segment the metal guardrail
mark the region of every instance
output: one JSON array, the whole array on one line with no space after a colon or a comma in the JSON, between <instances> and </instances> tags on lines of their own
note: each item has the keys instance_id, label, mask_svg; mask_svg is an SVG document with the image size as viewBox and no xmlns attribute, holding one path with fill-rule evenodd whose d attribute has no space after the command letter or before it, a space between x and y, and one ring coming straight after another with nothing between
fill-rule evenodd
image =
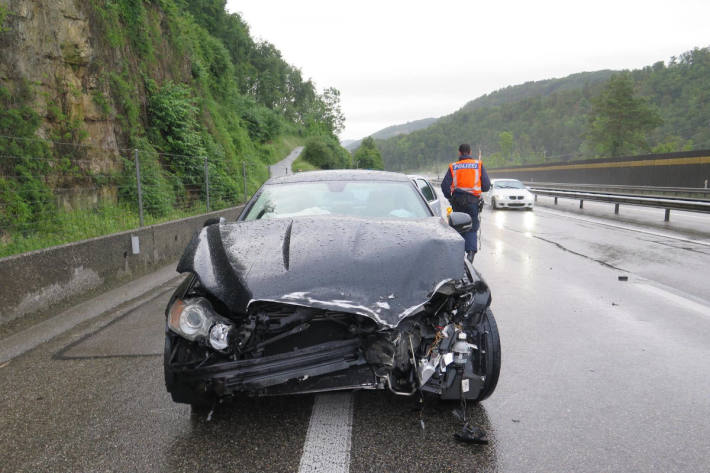
<instances>
[{"instance_id":1,"label":"metal guardrail","mask_svg":"<svg viewBox=\"0 0 710 473\"><path fill-rule=\"evenodd\" d=\"M613 185L562 183L547 183L523 182L534 193L536 202L538 195L542 195L554 197L556 205L558 198L566 198L580 201L580 208L583 208L584 200L614 203L614 214L619 214L620 204L661 208L665 209L664 221L670 221L670 210L679 210L710 213L710 189L705 188L641 186ZM671 194L704 198L684 198L663 196L663 194ZM440 184L441 179L431 179L432 183Z\"/></svg>"},{"instance_id":2,"label":"metal guardrail","mask_svg":"<svg viewBox=\"0 0 710 473\"><path fill-rule=\"evenodd\" d=\"M668 196L685 197L706 199L710 199L710 188L673 187L617 185L607 184L558 183L551 183L527 181L523 183L529 187L533 187L538 189L569 190L579 191L584 190L596 192L602 192L610 194Z\"/></svg>"},{"instance_id":3,"label":"metal guardrail","mask_svg":"<svg viewBox=\"0 0 710 473\"><path fill-rule=\"evenodd\" d=\"M530 187L530 191L534 193L536 201L538 195L542 195L554 197L554 203L557 204L558 198L566 198L580 201L579 207L583 209L583 204L585 200L615 203L615 214L619 214L619 206L622 204L643 206L661 208L665 209L665 221L670 221L670 213L671 209L697 212L710 213L710 201L698 199L689 199L665 197L644 196L629 194L613 194L598 192L591 192L545 188L534 187Z\"/></svg>"}]
</instances>

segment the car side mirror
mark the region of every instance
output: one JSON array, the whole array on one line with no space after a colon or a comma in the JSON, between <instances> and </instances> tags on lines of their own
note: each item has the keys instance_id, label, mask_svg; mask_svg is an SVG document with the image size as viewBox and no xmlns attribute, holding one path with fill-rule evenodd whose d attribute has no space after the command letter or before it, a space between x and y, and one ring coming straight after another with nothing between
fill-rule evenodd
<instances>
[{"instance_id":1,"label":"car side mirror","mask_svg":"<svg viewBox=\"0 0 710 473\"><path fill-rule=\"evenodd\" d=\"M460 233L464 233L472 230L473 226L472 220L470 215L466 213L460 212L452 212L449 216L449 225L453 228Z\"/></svg>"}]
</instances>

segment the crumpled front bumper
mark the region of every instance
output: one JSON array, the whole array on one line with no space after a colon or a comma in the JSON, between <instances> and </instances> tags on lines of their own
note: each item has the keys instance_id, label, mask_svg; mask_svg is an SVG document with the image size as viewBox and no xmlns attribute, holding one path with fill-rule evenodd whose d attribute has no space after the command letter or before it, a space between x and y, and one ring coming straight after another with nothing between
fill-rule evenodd
<instances>
[{"instance_id":1,"label":"crumpled front bumper","mask_svg":"<svg viewBox=\"0 0 710 473\"><path fill-rule=\"evenodd\" d=\"M202 385L207 392L212 392L218 396L232 395L238 392L250 392L256 394L274 394L321 391L337 389L372 388L377 384L376 378L366 363L360 349L360 340L354 340L328 342L275 355L243 360L222 362L174 371L185 382ZM323 375L327 375L328 382L324 382Z\"/></svg>"}]
</instances>

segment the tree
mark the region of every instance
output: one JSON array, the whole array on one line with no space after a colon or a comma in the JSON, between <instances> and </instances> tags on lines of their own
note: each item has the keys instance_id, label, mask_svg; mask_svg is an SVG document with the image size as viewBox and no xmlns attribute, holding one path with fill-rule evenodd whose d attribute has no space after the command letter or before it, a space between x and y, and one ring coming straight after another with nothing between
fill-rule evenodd
<instances>
[{"instance_id":1,"label":"tree","mask_svg":"<svg viewBox=\"0 0 710 473\"><path fill-rule=\"evenodd\" d=\"M322 100L325 106L323 118L332 133L336 135L342 131L344 127L345 118L340 107L340 91L333 87L325 89L322 95Z\"/></svg>"},{"instance_id":2,"label":"tree","mask_svg":"<svg viewBox=\"0 0 710 473\"><path fill-rule=\"evenodd\" d=\"M504 162L509 162L512 158L513 150L514 136L512 132L508 131L504 131L499 134L499 145L501 154Z\"/></svg>"},{"instance_id":3,"label":"tree","mask_svg":"<svg viewBox=\"0 0 710 473\"><path fill-rule=\"evenodd\" d=\"M628 73L613 75L600 95L592 100L592 109L586 137L598 155L613 157L636 153L640 150L648 151L647 133L660 126L663 122L657 110L649 105L643 97L634 97L633 82Z\"/></svg>"},{"instance_id":4,"label":"tree","mask_svg":"<svg viewBox=\"0 0 710 473\"><path fill-rule=\"evenodd\" d=\"M323 169L337 169L348 168L350 165L350 154L338 142L336 138L326 135L321 135L308 138L302 155L304 160L318 168Z\"/></svg>"},{"instance_id":5,"label":"tree","mask_svg":"<svg viewBox=\"0 0 710 473\"><path fill-rule=\"evenodd\" d=\"M353 155L353 161L358 168L367 169L376 169L380 170L384 169L382 158L373 138L371 136L364 139Z\"/></svg>"}]
</instances>

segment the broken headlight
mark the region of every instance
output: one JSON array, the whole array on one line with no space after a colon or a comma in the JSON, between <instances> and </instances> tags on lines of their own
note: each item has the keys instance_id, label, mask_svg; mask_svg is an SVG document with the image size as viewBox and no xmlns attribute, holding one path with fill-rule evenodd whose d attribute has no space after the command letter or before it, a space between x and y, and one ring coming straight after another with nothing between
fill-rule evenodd
<instances>
[{"instance_id":1,"label":"broken headlight","mask_svg":"<svg viewBox=\"0 0 710 473\"><path fill-rule=\"evenodd\" d=\"M209 332L209 344L215 349L222 351L227 349L229 345L229 336L232 326L227 324L217 322L211 328Z\"/></svg>"},{"instance_id":2,"label":"broken headlight","mask_svg":"<svg viewBox=\"0 0 710 473\"><path fill-rule=\"evenodd\" d=\"M177 334L191 341L206 341L214 350L225 351L229 346L229 336L233 326L225 319L215 313L207 298L194 298L185 300L177 299L170 309L168 320L168 327Z\"/></svg>"}]
</instances>

